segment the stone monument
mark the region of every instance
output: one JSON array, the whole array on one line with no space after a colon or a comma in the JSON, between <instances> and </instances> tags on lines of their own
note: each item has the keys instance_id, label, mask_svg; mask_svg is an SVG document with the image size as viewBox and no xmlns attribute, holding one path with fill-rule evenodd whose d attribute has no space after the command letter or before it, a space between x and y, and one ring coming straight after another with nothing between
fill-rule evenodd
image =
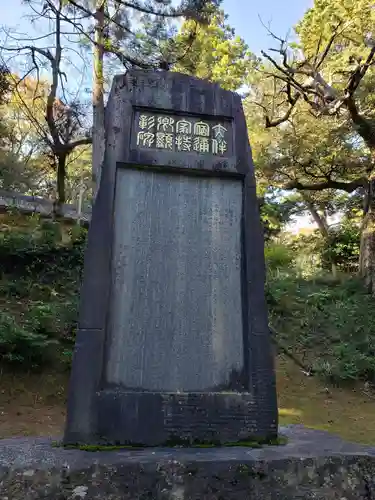
<instances>
[{"instance_id":1,"label":"stone monument","mask_svg":"<svg viewBox=\"0 0 375 500\"><path fill-rule=\"evenodd\" d=\"M106 110L106 142L101 184L93 210L87 245L77 338L73 362L64 443L78 443L158 445L201 442L226 443L275 437L277 433L277 410L275 380L264 291L264 254L262 230L259 217L254 172L240 96L208 82L176 73L134 70L114 79Z\"/></svg>"}]
</instances>

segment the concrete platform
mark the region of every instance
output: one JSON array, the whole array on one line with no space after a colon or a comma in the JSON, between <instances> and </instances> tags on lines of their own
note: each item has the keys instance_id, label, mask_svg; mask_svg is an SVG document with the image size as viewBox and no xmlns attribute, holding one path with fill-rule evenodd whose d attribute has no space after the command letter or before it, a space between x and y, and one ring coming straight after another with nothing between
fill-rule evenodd
<instances>
[{"instance_id":1,"label":"concrete platform","mask_svg":"<svg viewBox=\"0 0 375 500\"><path fill-rule=\"evenodd\" d=\"M70 499L103 500L290 500L298 499L333 500L375 499L375 447L363 446L346 442L336 436L298 426L288 426L280 429L280 433L288 437L288 444L254 449L234 447L230 448L177 448L169 449L155 448L92 452L65 449L52 446L52 440L41 438L14 438L0 441L0 500L66 500Z\"/></svg>"}]
</instances>

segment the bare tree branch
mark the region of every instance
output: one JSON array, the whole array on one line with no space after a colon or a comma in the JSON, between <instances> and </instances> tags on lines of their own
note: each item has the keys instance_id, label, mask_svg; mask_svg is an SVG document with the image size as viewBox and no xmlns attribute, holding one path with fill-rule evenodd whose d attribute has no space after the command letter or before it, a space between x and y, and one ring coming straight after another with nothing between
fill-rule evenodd
<instances>
[{"instance_id":1,"label":"bare tree branch","mask_svg":"<svg viewBox=\"0 0 375 500\"><path fill-rule=\"evenodd\" d=\"M351 24L339 22L335 27L323 51L320 51L323 37L320 37L315 55L310 61L305 58L294 64L288 61L286 41L274 34L267 28L272 37L280 43L280 49L271 49L281 55L281 63L262 50L263 57L275 68L274 78L286 84L286 90L281 90L288 94L288 104L287 111L283 110L282 115L275 117L274 112L265 114L266 127L276 127L289 119L297 102L301 97L309 105L311 114L316 117L323 115L337 115L342 107L347 110L358 132L370 148L375 148L375 134L371 121L359 112L354 99L354 95L364 77L369 69L375 62L375 42L366 42L370 49L364 62L359 59L355 68L348 71L348 82L343 92L335 88L325 80L320 71L321 67L331 51L334 42ZM270 71L265 71L266 76L270 76Z\"/></svg>"},{"instance_id":2,"label":"bare tree branch","mask_svg":"<svg viewBox=\"0 0 375 500\"><path fill-rule=\"evenodd\" d=\"M44 153L49 159L51 168L56 169L57 183L57 209L65 200L65 188L66 168L68 157L74 149L92 143L92 138L87 136L79 137L82 126L79 117L79 108L76 103L68 104L60 99L61 95L65 95L64 83L68 80L62 68L63 43L61 37L63 32L62 25L64 18L62 12L64 1L55 2L46 0L42 11L38 13L32 6L32 9L37 15L54 23L54 29L49 31L49 36L53 35L54 41L52 48L36 46L32 44L25 44L17 47L11 46L0 47L5 51L19 55L28 55L32 67L21 77L17 77L12 74L14 82L14 89L22 106L23 112L29 122L33 125L44 145ZM26 101L21 88L21 84L34 73L36 76L33 105L37 99L42 99L45 113L45 122L40 122L35 112ZM37 91L40 83L40 69L48 61L50 72L50 82L45 101L44 96Z\"/></svg>"},{"instance_id":3,"label":"bare tree branch","mask_svg":"<svg viewBox=\"0 0 375 500\"><path fill-rule=\"evenodd\" d=\"M364 64L358 63L357 68L354 70L349 79L348 84L345 90L345 95L347 98L351 98L365 75L369 68L373 63L375 55L375 44L371 49L366 60Z\"/></svg>"},{"instance_id":4,"label":"bare tree branch","mask_svg":"<svg viewBox=\"0 0 375 500\"><path fill-rule=\"evenodd\" d=\"M265 120L266 128L268 128L275 127L286 121L290 118L293 111L300 97L300 94L296 94L295 96L292 96L290 84L288 82L287 86L287 90L288 100L289 106L286 111L282 116L277 119L271 120L268 115L267 113L265 116Z\"/></svg>"},{"instance_id":5,"label":"bare tree branch","mask_svg":"<svg viewBox=\"0 0 375 500\"><path fill-rule=\"evenodd\" d=\"M327 189L335 189L344 191L349 193L353 192L360 187L364 187L368 184L368 180L365 178L361 178L351 182L343 182L332 180L328 180L323 182L310 184L304 184L296 180L290 182L282 187L287 190L291 190L296 189L302 191L319 191Z\"/></svg>"},{"instance_id":6,"label":"bare tree branch","mask_svg":"<svg viewBox=\"0 0 375 500\"><path fill-rule=\"evenodd\" d=\"M320 57L319 58L320 45L320 41L316 51L316 56L317 60L315 66L315 70L318 71L328 55L333 43L339 34L340 34L338 30L339 30L340 26L342 26L342 22L340 21L336 26L334 29L333 33Z\"/></svg>"},{"instance_id":7,"label":"bare tree branch","mask_svg":"<svg viewBox=\"0 0 375 500\"><path fill-rule=\"evenodd\" d=\"M66 147L67 151L72 151L76 148L83 145L88 145L92 144L92 137L88 137L84 138L78 139L69 143Z\"/></svg>"},{"instance_id":8,"label":"bare tree branch","mask_svg":"<svg viewBox=\"0 0 375 500\"><path fill-rule=\"evenodd\" d=\"M131 3L127 1L123 0L117 0L117 3L125 7L147 14L159 17L170 18L178 18L185 17L189 19L196 19L196 14L201 12L193 11L188 5L187 8L183 1L179 7L173 7L166 9L154 9L144 4L142 5L139 1L135 0ZM206 6L209 7L211 2L208 0L202 0L202 7L201 11L204 12ZM202 16L197 16L202 20Z\"/></svg>"}]
</instances>

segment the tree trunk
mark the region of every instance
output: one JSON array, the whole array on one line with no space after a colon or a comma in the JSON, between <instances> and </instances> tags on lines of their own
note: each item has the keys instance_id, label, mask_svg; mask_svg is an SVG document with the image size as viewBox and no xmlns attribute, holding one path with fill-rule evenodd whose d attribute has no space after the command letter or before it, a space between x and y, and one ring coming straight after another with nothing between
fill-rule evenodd
<instances>
[{"instance_id":1,"label":"tree trunk","mask_svg":"<svg viewBox=\"0 0 375 500\"><path fill-rule=\"evenodd\" d=\"M97 192L99 188L101 173L101 168L104 155L104 142L105 138L104 131L104 72L103 68L104 54L105 4L106 0L97 0L95 17L96 21L95 30L95 40L93 58L93 120L92 143L92 168L93 190L93 199L95 200Z\"/></svg>"},{"instance_id":2,"label":"tree trunk","mask_svg":"<svg viewBox=\"0 0 375 500\"><path fill-rule=\"evenodd\" d=\"M60 217L61 213L61 206L65 203L66 199L65 186L66 170L66 166L67 154L59 154L57 161L57 195L55 205L55 215Z\"/></svg>"},{"instance_id":3,"label":"tree trunk","mask_svg":"<svg viewBox=\"0 0 375 500\"><path fill-rule=\"evenodd\" d=\"M305 202L314 220L317 225L322 236L325 240L329 240L330 237L329 232L329 227L325 216L323 216L318 212L313 203L310 199L303 194L301 195ZM337 267L333 259L330 261L332 274L334 278L337 276Z\"/></svg>"},{"instance_id":4,"label":"tree trunk","mask_svg":"<svg viewBox=\"0 0 375 500\"><path fill-rule=\"evenodd\" d=\"M369 182L364 218L362 223L360 248L359 269L360 274L364 280L367 291L375 296L375 179Z\"/></svg>"}]
</instances>

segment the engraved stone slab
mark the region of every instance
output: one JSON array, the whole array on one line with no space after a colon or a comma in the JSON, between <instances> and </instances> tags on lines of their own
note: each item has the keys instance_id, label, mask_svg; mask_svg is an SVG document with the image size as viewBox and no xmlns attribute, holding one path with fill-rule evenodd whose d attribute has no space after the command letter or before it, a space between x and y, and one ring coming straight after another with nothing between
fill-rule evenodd
<instances>
[{"instance_id":1,"label":"engraved stone slab","mask_svg":"<svg viewBox=\"0 0 375 500\"><path fill-rule=\"evenodd\" d=\"M133 70L114 79L106 110L106 144L99 191L92 211L81 294L80 314L69 395L65 443L129 444L164 445L172 440L228 443L232 441L271 438L277 434L277 409L275 379L264 289L265 274L263 237L258 208L254 170L240 96L222 89L218 85L184 75L162 71Z\"/></svg>"},{"instance_id":2,"label":"engraved stone slab","mask_svg":"<svg viewBox=\"0 0 375 500\"><path fill-rule=\"evenodd\" d=\"M207 120L200 117L169 115L164 113L153 113L136 110L134 118L134 125L132 139L132 147L144 149L155 149L170 152L178 152L183 154L190 153L204 155L210 154L224 157L233 156L233 131L232 124L229 120L221 119L214 120L210 119Z\"/></svg>"},{"instance_id":3,"label":"engraved stone slab","mask_svg":"<svg viewBox=\"0 0 375 500\"><path fill-rule=\"evenodd\" d=\"M133 390L189 391L233 389L233 380L237 380L242 372L244 362L243 347L242 300L237 291L241 289L241 254L242 180L180 175L120 168L117 173L112 271L113 280L111 301L108 358L106 362L106 382Z\"/></svg>"}]
</instances>

